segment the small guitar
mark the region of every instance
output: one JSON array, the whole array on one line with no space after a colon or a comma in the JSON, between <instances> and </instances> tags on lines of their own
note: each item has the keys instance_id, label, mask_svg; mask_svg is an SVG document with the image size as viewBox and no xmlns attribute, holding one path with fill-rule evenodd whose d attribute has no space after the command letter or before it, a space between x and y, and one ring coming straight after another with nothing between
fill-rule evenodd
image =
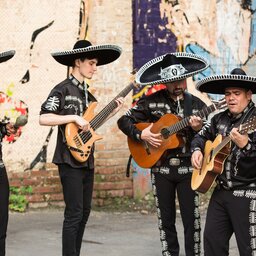
<instances>
[{"instance_id":1,"label":"small guitar","mask_svg":"<svg viewBox=\"0 0 256 256\"><path fill-rule=\"evenodd\" d=\"M177 132L180 131L189 125L189 117L180 120L180 118L173 114L166 114L153 124L151 131L153 133L161 133L162 138L162 142L160 147L156 148L152 146L145 142L138 142L128 137L128 143L129 149L133 158L138 165L143 168L149 168L153 166L160 158L164 152L168 149L172 149L180 147L183 143L183 139L176 135ZM207 116L214 111L223 107L226 107L226 102L223 100L213 104L204 108L196 113L195 115L202 118ZM136 128L142 131L151 124L149 123L137 123Z\"/></svg>"},{"instance_id":2,"label":"small guitar","mask_svg":"<svg viewBox=\"0 0 256 256\"><path fill-rule=\"evenodd\" d=\"M124 97L135 87L135 83L131 83L121 91L113 100L94 117L94 110L97 105L96 102L91 103L86 111L82 117L88 121L89 121L90 127L89 131L84 132L74 123L70 123L66 125L65 131L65 135L68 147L71 153L76 160L80 162L85 162L88 158L90 154L92 148L95 141L102 139L102 136L97 135L95 132L106 120L112 112L117 106L116 99L120 97Z\"/></svg>"},{"instance_id":3,"label":"small guitar","mask_svg":"<svg viewBox=\"0 0 256 256\"><path fill-rule=\"evenodd\" d=\"M192 189L202 193L206 193L210 189L218 175L220 175L223 171L225 159L229 156L231 148L231 141L230 137L224 137L219 134L213 142L209 140L205 143L204 156L201 170L193 169L191 184ZM246 123L242 124L238 127L239 132L242 134L246 132L249 133L256 129L256 116L250 118Z\"/></svg>"}]
</instances>

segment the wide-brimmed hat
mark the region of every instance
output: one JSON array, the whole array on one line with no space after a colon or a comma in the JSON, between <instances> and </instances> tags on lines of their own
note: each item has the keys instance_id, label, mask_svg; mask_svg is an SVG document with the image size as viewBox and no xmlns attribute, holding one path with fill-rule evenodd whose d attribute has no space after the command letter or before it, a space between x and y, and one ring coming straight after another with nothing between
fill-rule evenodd
<instances>
[{"instance_id":1,"label":"wide-brimmed hat","mask_svg":"<svg viewBox=\"0 0 256 256\"><path fill-rule=\"evenodd\" d=\"M7 51L0 53L0 63L4 62L12 58L15 54L15 50L11 50Z\"/></svg>"},{"instance_id":2,"label":"wide-brimmed hat","mask_svg":"<svg viewBox=\"0 0 256 256\"><path fill-rule=\"evenodd\" d=\"M231 87L229 88L234 87L247 89L252 91L252 93L256 93L256 77L251 76L247 76L247 75L244 70L240 68L236 68L232 70L230 74L216 75L214 75L207 77L203 79L197 83L196 87L199 91L214 94L225 94L225 89Z\"/></svg>"},{"instance_id":3,"label":"wide-brimmed hat","mask_svg":"<svg viewBox=\"0 0 256 256\"><path fill-rule=\"evenodd\" d=\"M170 82L173 82L177 80L181 80L194 75L202 71L208 67L208 62L203 58L197 55L191 53L179 52L169 53L155 58L151 60L142 66L138 71L136 75L136 82L142 85L147 85L162 84Z\"/></svg>"},{"instance_id":4,"label":"wide-brimmed hat","mask_svg":"<svg viewBox=\"0 0 256 256\"><path fill-rule=\"evenodd\" d=\"M55 60L61 64L68 66L72 66L74 62L74 60L85 57L90 59L95 58L97 58L98 62L97 61L97 66L104 65L114 61L115 60L120 56L121 52L122 51L120 47L116 45L96 45L92 46L92 44L87 40L80 40L75 43L75 44L72 50L53 52L51 54Z\"/></svg>"}]
</instances>

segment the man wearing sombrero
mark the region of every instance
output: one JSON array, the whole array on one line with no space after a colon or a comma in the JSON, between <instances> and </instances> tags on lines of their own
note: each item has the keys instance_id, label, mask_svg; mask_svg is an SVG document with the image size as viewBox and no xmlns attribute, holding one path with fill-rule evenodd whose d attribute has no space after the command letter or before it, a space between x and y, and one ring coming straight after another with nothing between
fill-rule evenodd
<instances>
[{"instance_id":1,"label":"man wearing sombrero","mask_svg":"<svg viewBox=\"0 0 256 256\"><path fill-rule=\"evenodd\" d=\"M77 160L71 153L65 137L65 126L70 123L75 123L77 128L85 134L89 130L90 126L89 122L82 117L87 108L89 103L96 101L92 94L87 90L87 84L84 83L84 79L91 79L96 71L98 66L107 64L116 60L121 55L121 49L115 45L92 45L88 40L78 40L71 51L54 52L52 55L56 61L63 65L72 67L72 72L69 77L54 87L46 100L41 106L40 119L40 124L49 126L58 125L57 143L53 159L53 161L58 167L63 190L64 199L66 207L64 217L62 239L63 256L79 256L85 227L90 213L93 188L94 170L94 161L93 152L91 152L87 160L82 162ZM119 110L124 100L120 98L116 100L117 106L109 116L113 116ZM75 148L70 149L75 150Z\"/></svg>"},{"instance_id":2,"label":"man wearing sombrero","mask_svg":"<svg viewBox=\"0 0 256 256\"><path fill-rule=\"evenodd\" d=\"M210 76L200 81L197 85L197 89L202 92L217 94L224 94L228 109L213 116L210 123L204 126L202 130L195 136L192 142L191 149L193 153L191 158L193 167L198 170L202 169L203 154L206 141L214 141L217 136L223 136L223 140L215 145L214 149L218 152L215 159L218 166L222 166L222 172L216 179L217 183L210 200L206 220L204 235L204 247L205 255L210 256L222 256L229 255L229 240L234 232L238 246L239 255L247 256L256 255L256 167L256 132L255 134L256 110L255 106L252 100L252 94L256 92L256 77L248 76L241 68L237 68L231 71L231 74ZM221 150L221 142L225 146L225 141L231 141L229 150ZM224 156L224 158L218 156L218 154ZM214 162L214 171L216 167Z\"/></svg>"},{"instance_id":3,"label":"man wearing sombrero","mask_svg":"<svg viewBox=\"0 0 256 256\"><path fill-rule=\"evenodd\" d=\"M6 238L7 228L8 224L9 200L9 183L7 174L5 166L3 162L2 155L2 143L1 143L5 135L15 134L17 130L14 127L12 123L0 123L0 256L5 256ZM10 59L14 56L15 52L14 50L4 52L0 53L0 63L4 62Z\"/></svg>"},{"instance_id":4,"label":"man wearing sombrero","mask_svg":"<svg viewBox=\"0 0 256 256\"><path fill-rule=\"evenodd\" d=\"M153 187L153 191L156 203L162 248L162 256L179 255L179 246L175 224L176 220L176 207L175 203L176 193L178 194L180 209L185 232L185 249L186 255L200 255L200 218L198 208L198 196L196 192L192 191L190 184L191 178L191 169L189 148L191 139L202 126L202 119L192 114L206 106L201 100L185 91L186 78L198 73L202 71L208 67L207 62L199 56L192 54L181 52L177 52L160 56L148 62L140 68L136 76L136 81L141 85L165 84L166 88L146 97L141 98L136 105L118 120L118 126L129 138L143 145L147 145L150 150L161 147L162 139L161 134L150 132L154 122L157 122L167 114L172 114L181 118L190 116L188 126L179 135L182 141L180 145L166 150L158 161L151 168L151 174ZM143 130L138 129L135 124L146 123L151 124Z\"/></svg>"}]
</instances>

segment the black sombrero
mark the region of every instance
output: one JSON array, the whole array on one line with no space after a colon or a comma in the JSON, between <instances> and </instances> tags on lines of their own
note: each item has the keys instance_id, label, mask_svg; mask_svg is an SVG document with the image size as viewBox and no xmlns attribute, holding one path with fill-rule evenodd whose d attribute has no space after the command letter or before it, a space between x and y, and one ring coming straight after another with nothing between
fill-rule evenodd
<instances>
[{"instance_id":1,"label":"black sombrero","mask_svg":"<svg viewBox=\"0 0 256 256\"><path fill-rule=\"evenodd\" d=\"M256 77L251 76L247 76L245 72L240 68L236 68L232 70L230 74L218 75L213 75L203 79L197 83L196 87L199 91L214 94L225 94L225 89L229 87L234 87L247 89L252 91L252 93L256 93Z\"/></svg>"},{"instance_id":2,"label":"black sombrero","mask_svg":"<svg viewBox=\"0 0 256 256\"><path fill-rule=\"evenodd\" d=\"M119 46L113 45L98 45L92 46L92 44L87 40L80 40L75 43L75 44L72 50L64 51L60 51L51 53L51 54L55 60L61 64L68 66L72 66L75 59L83 58L84 57L88 57L89 59L96 58L97 58L98 61L97 66L104 65L112 62L117 59L120 55L122 50Z\"/></svg>"},{"instance_id":3,"label":"black sombrero","mask_svg":"<svg viewBox=\"0 0 256 256\"><path fill-rule=\"evenodd\" d=\"M175 81L177 80L181 80L194 75L202 71L208 67L208 62L203 58L197 55L191 53L179 52L169 53L158 57L151 60L142 66L138 71L136 77L136 82L142 85L147 85L162 84Z\"/></svg>"},{"instance_id":4,"label":"black sombrero","mask_svg":"<svg viewBox=\"0 0 256 256\"><path fill-rule=\"evenodd\" d=\"M15 50L11 50L7 51L0 53L0 63L4 62L12 58L15 54Z\"/></svg>"}]
</instances>

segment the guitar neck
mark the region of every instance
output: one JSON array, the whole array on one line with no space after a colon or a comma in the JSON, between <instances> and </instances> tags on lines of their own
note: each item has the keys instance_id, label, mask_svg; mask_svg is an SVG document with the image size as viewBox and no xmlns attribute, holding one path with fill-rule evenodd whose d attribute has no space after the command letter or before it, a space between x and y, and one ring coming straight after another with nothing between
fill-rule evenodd
<instances>
[{"instance_id":1,"label":"guitar neck","mask_svg":"<svg viewBox=\"0 0 256 256\"><path fill-rule=\"evenodd\" d=\"M231 140L232 139L228 136L226 137L222 140L220 144L219 144L213 149L212 153L213 157L215 155L223 149Z\"/></svg>"},{"instance_id":2,"label":"guitar neck","mask_svg":"<svg viewBox=\"0 0 256 256\"><path fill-rule=\"evenodd\" d=\"M134 85L135 84L131 83L121 91L110 103L106 106L90 121L90 125L93 129L94 130L98 129L105 121L112 112L117 106L116 99L121 98L119 97L124 97L133 89Z\"/></svg>"},{"instance_id":3,"label":"guitar neck","mask_svg":"<svg viewBox=\"0 0 256 256\"><path fill-rule=\"evenodd\" d=\"M189 121L190 117L189 117L184 118L184 119L169 127L168 128L169 133L170 135L174 134L188 126L189 126ZM217 109L215 105L213 104L211 105L206 107L196 113L195 115L201 118L203 118L207 116L211 113Z\"/></svg>"}]
</instances>

